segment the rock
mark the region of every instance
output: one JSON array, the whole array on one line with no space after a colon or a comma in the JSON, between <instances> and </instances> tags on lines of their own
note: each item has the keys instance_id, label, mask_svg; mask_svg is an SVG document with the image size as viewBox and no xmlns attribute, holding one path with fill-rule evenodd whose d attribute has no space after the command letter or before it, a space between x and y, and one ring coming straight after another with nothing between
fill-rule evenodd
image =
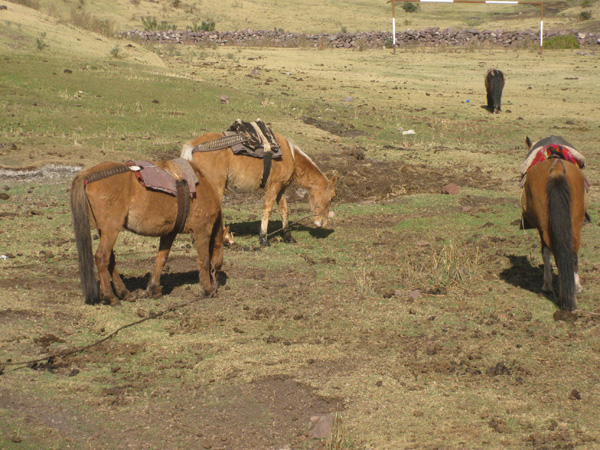
<instances>
[{"instance_id":1,"label":"rock","mask_svg":"<svg viewBox=\"0 0 600 450\"><path fill-rule=\"evenodd\" d=\"M450 183L448 184L442 188L441 193L444 194L455 195L459 193L461 189L460 186L459 186L454 183Z\"/></svg>"},{"instance_id":2,"label":"rock","mask_svg":"<svg viewBox=\"0 0 600 450\"><path fill-rule=\"evenodd\" d=\"M314 416L310 417L309 431L312 438L321 439L327 438L331 435L333 427L333 414L324 414L326 415Z\"/></svg>"},{"instance_id":3,"label":"rock","mask_svg":"<svg viewBox=\"0 0 600 450\"><path fill-rule=\"evenodd\" d=\"M421 297L422 295L421 291L417 289L418 290L415 290L411 291L408 295L409 298L415 300Z\"/></svg>"},{"instance_id":4,"label":"rock","mask_svg":"<svg viewBox=\"0 0 600 450\"><path fill-rule=\"evenodd\" d=\"M573 312L561 310L558 310L554 313L553 317L555 321L563 321L568 323L572 323L576 321L578 318L577 314L573 313Z\"/></svg>"},{"instance_id":5,"label":"rock","mask_svg":"<svg viewBox=\"0 0 600 450\"><path fill-rule=\"evenodd\" d=\"M224 104L229 104L229 98L228 96L223 94L220 98L220 102Z\"/></svg>"},{"instance_id":6,"label":"rock","mask_svg":"<svg viewBox=\"0 0 600 450\"><path fill-rule=\"evenodd\" d=\"M581 400L581 395L577 389L573 389L569 395L568 398L571 400Z\"/></svg>"}]
</instances>

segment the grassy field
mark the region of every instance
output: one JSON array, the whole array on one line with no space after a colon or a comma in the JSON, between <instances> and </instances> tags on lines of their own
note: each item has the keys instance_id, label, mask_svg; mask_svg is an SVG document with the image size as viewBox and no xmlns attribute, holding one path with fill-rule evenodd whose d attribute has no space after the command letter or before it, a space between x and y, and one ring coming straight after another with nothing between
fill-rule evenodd
<instances>
[{"instance_id":1,"label":"grassy field","mask_svg":"<svg viewBox=\"0 0 600 450\"><path fill-rule=\"evenodd\" d=\"M73 8L112 22L115 30L131 27L145 14L182 24L209 17L232 28L241 28L241 18L219 16L210 2L113 1L61 2L38 1L36 11L11 2L0 16L0 256L0 339L0 449L210 448L215 449L595 449L600 443L598 427L600 259L597 192L600 122L598 67L600 59L595 49L544 51L464 48L356 51L338 50L145 46L77 28L70 19ZM236 244L226 249L220 288L215 298L198 297L195 257L190 236L178 236L163 279L163 299L142 299L114 308L84 305L80 292L67 191L73 172L101 161L177 157L184 142L208 131L221 131L238 119L259 118L295 141L328 174L339 173L330 231L298 225L293 231L297 244L284 244L276 234L270 247L259 249L260 193L226 195L224 217L235 233ZM584 228L579 270L585 291L579 296L580 311L575 322L555 321L552 297L541 294L542 272L538 238L533 231L519 231L519 166L525 155L524 137L538 138L561 134L587 156L592 224ZM314 32L351 25L368 8L380 8L385 28L389 6L352 2L347 8L332 0L313 8L301 2L273 9L293 16L302 6L311 13L293 27L269 17L270 2L235 1L227 9L241 16L262 6L268 13L247 19L248 26ZM123 232L116 247L118 261L128 288L143 289L159 241ZM484 74L489 67L499 67L506 75L502 114L492 116L485 108ZM337 439L313 439L309 426L311 416L338 412ZM309 213L305 192L294 183L288 191L293 221ZM89 345L142 318L146 320L83 352L30 364L18 364ZM462 188L457 195L440 194L451 181ZM323 23L310 17L319 9ZM274 216L271 231L281 225Z\"/></svg>"}]
</instances>

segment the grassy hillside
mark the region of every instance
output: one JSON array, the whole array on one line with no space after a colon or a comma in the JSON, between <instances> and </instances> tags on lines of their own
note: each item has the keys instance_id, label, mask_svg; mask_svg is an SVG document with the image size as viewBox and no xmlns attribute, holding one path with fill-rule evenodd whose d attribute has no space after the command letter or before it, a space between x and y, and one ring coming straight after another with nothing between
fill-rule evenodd
<instances>
[{"instance_id":1,"label":"grassy hillside","mask_svg":"<svg viewBox=\"0 0 600 450\"><path fill-rule=\"evenodd\" d=\"M152 17L166 26L175 26L180 30L214 20L217 30L237 30L246 28L271 30L275 28L298 33L342 32L391 30L392 7L384 0L369 2L362 0L303 0L292 2L281 0L266 1L260 0L226 0L222 1L206 0L195 1L189 0L84 0L20 0L62 21L70 21L75 17L82 21L82 15L108 22L109 29L114 32L137 28L143 29L143 17ZM399 3L396 12L398 29L419 29L432 26L461 28L468 27L515 30L528 28L539 29L539 7L527 5L516 6L448 4L418 4L419 11L412 13L405 12ZM569 28L593 30L600 15L600 3L596 0L569 0L545 2L545 27ZM589 11L592 19L581 21L581 11Z\"/></svg>"}]
</instances>

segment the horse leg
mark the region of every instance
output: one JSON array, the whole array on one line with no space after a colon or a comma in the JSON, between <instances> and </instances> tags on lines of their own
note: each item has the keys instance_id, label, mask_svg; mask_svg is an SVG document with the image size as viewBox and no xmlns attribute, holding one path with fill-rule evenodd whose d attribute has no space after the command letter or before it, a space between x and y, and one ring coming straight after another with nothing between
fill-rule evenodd
<instances>
[{"instance_id":1,"label":"horse leg","mask_svg":"<svg viewBox=\"0 0 600 450\"><path fill-rule=\"evenodd\" d=\"M268 246L269 244L267 235L269 220L274 205L279 191L276 187L271 186L265 193L264 201L263 202L262 217L259 237L261 246Z\"/></svg>"},{"instance_id":2,"label":"horse leg","mask_svg":"<svg viewBox=\"0 0 600 450\"><path fill-rule=\"evenodd\" d=\"M549 247L542 243L543 247L542 249L542 253L544 265L544 274L542 290L544 292L553 292L552 277L552 266L551 259L552 253Z\"/></svg>"},{"instance_id":3,"label":"horse leg","mask_svg":"<svg viewBox=\"0 0 600 450\"><path fill-rule=\"evenodd\" d=\"M125 286L120 275L116 269L116 263L114 250L111 252L108 269L111 276L114 290L116 294L119 299L126 299L130 296L130 292Z\"/></svg>"},{"instance_id":4,"label":"horse leg","mask_svg":"<svg viewBox=\"0 0 600 450\"><path fill-rule=\"evenodd\" d=\"M211 233L203 229L194 230L194 242L198 256L199 278L199 282L207 296L212 294L216 289L216 280L211 274L210 234Z\"/></svg>"},{"instance_id":5,"label":"horse leg","mask_svg":"<svg viewBox=\"0 0 600 450\"><path fill-rule=\"evenodd\" d=\"M287 201L285 191L282 191L279 195L277 200L280 213L281 214L283 231L282 237L284 242L289 243L297 243L291 235L291 232L289 226L289 210L287 205Z\"/></svg>"},{"instance_id":6,"label":"horse leg","mask_svg":"<svg viewBox=\"0 0 600 450\"><path fill-rule=\"evenodd\" d=\"M155 262L155 267L147 286L145 294L147 297L154 298L158 298L162 296L160 281L162 272L167 260L173 243L177 233L173 232L160 237L159 250Z\"/></svg>"},{"instance_id":7,"label":"horse leg","mask_svg":"<svg viewBox=\"0 0 600 450\"><path fill-rule=\"evenodd\" d=\"M111 278L109 272L109 267L113 250L118 234L118 230L100 231L99 229L100 241L95 256L95 261L97 266L100 286L100 298L101 302L114 306L120 304L119 300L114 294L111 284Z\"/></svg>"}]
</instances>

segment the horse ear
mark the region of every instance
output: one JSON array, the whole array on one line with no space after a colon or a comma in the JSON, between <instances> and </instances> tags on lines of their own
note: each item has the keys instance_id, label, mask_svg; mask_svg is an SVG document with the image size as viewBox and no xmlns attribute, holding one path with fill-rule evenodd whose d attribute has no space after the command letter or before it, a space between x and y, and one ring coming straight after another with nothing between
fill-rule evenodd
<instances>
[{"instance_id":1,"label":"horse ear","mask_svg":"<svg viewBox=\"0 0 600 450\"><path fill-rule=\"evenodd\" d=\"M330 180L330 184L332 187L335 186L336 183L338 179L338 175L337 172L334 172L334 173Z\"/></svg>"},{"instance_id":2,"label":"horse ear","mask_svg":"<svg viewBox=\"0 0 600 450\"><path fill-rule=\"evenodd\" d=\"M529 137L527 136L525 141L528 148L529 149L531 148L532 144L532 143Z\"/></svg>"}]
</instances>

